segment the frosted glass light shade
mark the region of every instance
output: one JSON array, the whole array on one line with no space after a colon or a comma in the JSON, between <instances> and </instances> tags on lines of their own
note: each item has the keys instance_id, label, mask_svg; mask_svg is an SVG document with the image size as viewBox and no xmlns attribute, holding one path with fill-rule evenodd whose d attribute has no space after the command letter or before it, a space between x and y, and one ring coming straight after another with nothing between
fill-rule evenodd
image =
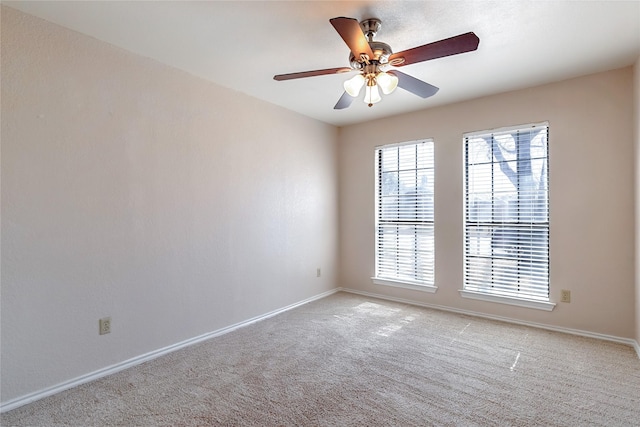
<instances>
[{"instance_id":1,"label":"frosted glass light shade","mask_svg":"<svg viewBox=\"0 0 640 427\"><path fill-rule=\"evenodd\" d=\"M382 100L381 99L378 89L377 85L373 85L375 86L366 86L365 93L364 102L370 106Z\"/></svg>"},{"instance_id":2,"label":"frosted glass light shade","mask_svg":"<svg viewBox=\"0 0 640 427\"><path fill-rule=\"evenodd\" d=\"M352 78L344 82L344 89L349 95L353 97L357 97L361 89L365 82L365 77L361 74L357 74Z\"/></svg>"},{"instance_id":3,"label":"frosted glass light shade","mask_svg":"<svg viewBox=\"0 0 640 427\"><path fill-rule=\"evenodd\" d=\"M376 77L376 81L378 85L382 90L383 94L389 94L393 92L396 88L398 84L398 79L395 75L384 72L380 72Z\"/></svg>"}]
</instances>

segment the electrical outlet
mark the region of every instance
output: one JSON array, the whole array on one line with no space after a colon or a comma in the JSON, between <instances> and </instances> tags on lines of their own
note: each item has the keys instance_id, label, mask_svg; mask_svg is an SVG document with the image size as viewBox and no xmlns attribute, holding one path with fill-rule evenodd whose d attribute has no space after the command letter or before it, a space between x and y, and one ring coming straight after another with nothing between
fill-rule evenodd
<instances>
[{"instance_id":1,"label":"electrical outlet","mask_svg":"<svg viewBox=\"0 0 640 427\"><path fill-rule=\"evenodd\" d=\"M110 316L105 318L99 319L99 333L100 335L109 334L111 331L111 320Z\"/></svg>"},{"instance_id":2,"label":"electrical outlet","mask_svg":"<svg viewBox=\"0 0 640 427\"><path fill-rule=\"evenodd\" d=\"M321 269L319 268L317 268L317 277L321 277Z\"/></svg>"},{"instance_id":3,"label":"electrical outlet","mask_svg":"<svg viewBox=\"0 0 640 427\"><path fill-rule=\"evenodd\" d=\"M561 290L561 302L566 303L570 303L571 301L571 291L567 290Z\"/></svg>"}]
</instances>

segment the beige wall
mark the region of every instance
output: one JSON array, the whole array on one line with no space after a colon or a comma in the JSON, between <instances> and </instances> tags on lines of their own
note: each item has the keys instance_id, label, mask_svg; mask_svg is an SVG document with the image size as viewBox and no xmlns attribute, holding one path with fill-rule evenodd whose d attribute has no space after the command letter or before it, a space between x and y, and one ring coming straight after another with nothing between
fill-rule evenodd
<instances>
[{"instance_id":1,"label":"beige wall","mask_svg":"<svg viewBox=\"0 0 640 427\"><path fill-rule=\"evenodd\" d=\"M337 129L222 87L2 6L2 173L1 401L6 402L114 364L312 297L336 287L337 221ZM98 318L112 317L112 334L98 336ZM316 278L316 267L322 267L322 277Z\"/></svg>"},{"instance_id":2,"label":"beige wall","mask_svg":"<svg viewBox=\"0 0 640 427\"><path fill-rule=\"evenodd\" d=\"M486 314L628 338L634 338L634 275L633 96L633 69L626 68L529 89L497 95L377 121L342 128L339 135L341 285L353 289ZM462 133L549 120L550 126L550 273L551 299L558 302L561 289L572 290L572 303L559 304L550 312L461 298L458 291L463 286L463 166ZM374 272L374 146L381 144L412 140L429 137L435 139L435 206L436 294L374 285L370 279Z\"/></svg>"}]
</instances>

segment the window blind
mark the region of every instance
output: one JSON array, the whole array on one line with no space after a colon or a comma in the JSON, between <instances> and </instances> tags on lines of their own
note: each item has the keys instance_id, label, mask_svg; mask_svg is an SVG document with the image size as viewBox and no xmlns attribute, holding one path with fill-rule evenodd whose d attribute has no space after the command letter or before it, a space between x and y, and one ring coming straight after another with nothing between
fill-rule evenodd
<instances>
[{"instance_id":1,"label":"window blind","mask_svg":"<svg viewBox=\"0 0 640 427\"><path fill-rule=\"evenodd\" d=\"M376 278L422 285L434 285L434 148L432 139L415 142L384 146L376 148Z\"/></svg>"},{"instance_id":2,"label":"window blind","mask_svg":"<svg viewBox=\"0 0 640 427\"><path fill-rule=\"evenodd\" d=\"M491 132L468 134L464 136L465 168L465 208L464 289L492 295L543 301L549 301L549 233L548 146L549 128L547 123Z\"/></svg>"}]
</instances>

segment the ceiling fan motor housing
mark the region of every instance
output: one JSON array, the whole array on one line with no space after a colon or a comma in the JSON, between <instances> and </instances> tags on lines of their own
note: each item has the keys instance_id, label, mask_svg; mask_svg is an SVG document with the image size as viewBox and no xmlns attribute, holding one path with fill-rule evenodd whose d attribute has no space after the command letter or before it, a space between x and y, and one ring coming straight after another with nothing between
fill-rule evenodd
<instances>
[{"instance_id":1,"label":"ceiling fan motor housing","mask_svg":"<svg viewBox=\"0 0 640 427\"><path fill-rule=\"evenodd\" d=\"M373 41L368 43L369 44L374 54L374 58L369 58L371 63L372 62L382 65L389 63L389 56L393 53L390 46L383 42L377 41ZM352 52L349 57L349 60L351 67L357 70L362 69L365 64L361 58L356 58Z\"/></svg>"},{"instance_id":2,"label":"ceiling fan motor housing","mask_svg":"<svg viewBox=\"0 0 640 427\"><path fill-rule=\"evenodd\" d=\"M374 57L368 59L377 65L382 65L388 63L389 56L393 53L391 47L386 43L378 41L373 41L373 38L380 29L381 27L381 20L374 18L366 19L360 22L360 26L367 39L372 51L373 51ZM363 68L366 64L361 58L356 58L354 54L351 52L349 59L352 68L359 70Z\"/></svg>"}]
</instances>

